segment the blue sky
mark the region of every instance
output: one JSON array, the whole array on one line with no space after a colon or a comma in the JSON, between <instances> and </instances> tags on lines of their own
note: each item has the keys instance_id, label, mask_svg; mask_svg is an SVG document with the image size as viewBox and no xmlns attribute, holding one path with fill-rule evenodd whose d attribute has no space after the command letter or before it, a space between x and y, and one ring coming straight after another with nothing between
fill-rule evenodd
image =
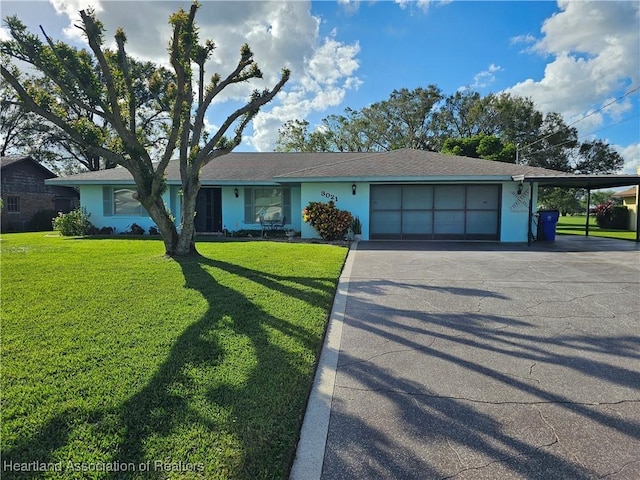
<instances>
[{"instance_id":1,"label":"blue sky","mask_svg":"<svg viewBox=\"0 0 640 480\"><path fill-rule=\"evenodd\" d=\"M466 87L484 94L505 91L532 98L540 110L561 112L567 123L575 123L583 140L593 136L610 142L625 157L625 173L635 173L640 163L640 90L615 101L640 85L640 2L535 1L487 2L324 1L320 2L217 2L205 0L198 16L202 38L212 38L218 46L208 71L230 72L241 43L249 42L265 75L264 83L237 87L216 105L209 118L212 129L223 121L225 115L253 89L274 84L282 66L292 69L292 78L278 98L262 111L246 134L241 150L272 150L280 125L290 118L307 119L314 127L326 115L343 112L346 107L358 109L389 97L393 89L437 85L446 95ZM51 36L82 45L77 31L71 25L78 9L93 3L110 36L121 25L128 35L131 54L164 63L169 32L167 22L169 13L191 2L77 0L1 1L1 16L17 13L33 30L41 23Z\"/></svg>"}]
</instances>

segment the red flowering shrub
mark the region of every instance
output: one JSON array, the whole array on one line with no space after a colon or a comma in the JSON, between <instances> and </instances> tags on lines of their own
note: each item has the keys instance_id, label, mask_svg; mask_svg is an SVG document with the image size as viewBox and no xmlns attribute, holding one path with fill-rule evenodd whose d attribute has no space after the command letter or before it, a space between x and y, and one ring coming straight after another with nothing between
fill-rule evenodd
<instances>
[{"instance_id":1,"label":"red flowering shrub","mask_svg":"<svg viewBox=\"0 0 640 480\"><path fill-rule=\"evenodd\" d=\"M594 208L597 224L600 228L623 229L628 229L628 210L626 206L620 206L611 201L598 205Z\"/></svg>"},{"instance_id":2,"label":"red flowering shrub","mask_svg":"<svg viewBox=\"0 0 640 480\"><path fill-rule=\"evenodd\" d=\"M303 221L310 224L325 241L331 241L344 239L353 221L353 218L350 212L338 209L331 200L327 203L321 202L310 202L302 212L303 216Z\"/></svg>"}]
</instances>

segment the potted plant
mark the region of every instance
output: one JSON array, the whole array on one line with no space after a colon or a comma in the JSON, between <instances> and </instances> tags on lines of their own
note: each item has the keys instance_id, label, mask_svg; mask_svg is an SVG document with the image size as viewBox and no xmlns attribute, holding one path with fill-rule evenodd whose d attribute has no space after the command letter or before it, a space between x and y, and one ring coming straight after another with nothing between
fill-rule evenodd
<instances>
[{"instance_id":1,"label":"potted plant","mask_svg":"<svg viewBox=\"0 0 640 480\"><path fill-rule=\"evenodd\" d=\"M351 227L352 232L354 241L359 242L361 239L362 229L362 225L360 220L358 216L355 216L352 222Z\"/></svg>"}]
</instances>

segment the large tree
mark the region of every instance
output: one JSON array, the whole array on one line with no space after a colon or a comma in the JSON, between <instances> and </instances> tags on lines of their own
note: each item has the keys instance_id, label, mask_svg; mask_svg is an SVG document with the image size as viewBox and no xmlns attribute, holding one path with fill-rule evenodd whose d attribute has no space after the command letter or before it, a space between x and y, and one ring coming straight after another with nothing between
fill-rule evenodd
<instances>
[{"instance_id":1,"label":"large tree","mask_svg":"<svg viewBox=\"0 0 640 480\"><path fill-rule=\"evenodd\" d=\"M466 90L447 96L442 104L434 114L429 125L431 133L431 144L436 151L440 151L447 141L471 138L476 136L495 137L505 145L510 144L525 144L535 140L543 119L531 100L503 93L499 94L490 94L483 97L477 92Z\"/></svg>"},{"instance_id":2,"label":"large tree","mask_svg":"<svg viewBox=\"0 0 640 480\"><path fill-rule=\"evenodd\" d=\"M477 134L469 137L447 139L442 146L441 153L457 155L511 163L515 163L516 159L516 145L509 143L505 143L495 135Z\"/></svg>"},{"instance_id":3,"label":"large tree","mask_svg":"<svg viewBox=\"0 0 640 480\"><path fill-rule=\"evenodd\" d=\"M429 123L435 107L442 97L440 90L434 84L424 88L418 88L411 90L404 88L393 91L388 99L373 104L360 110L346 108L343 115L331 115L323 119L320 127L310 133L308 121L303 120L290 120L280 129L276 150L281 151L385 151L403 148L430 149Z\"/></svg>"},{"instance_id":4,"label":"large tree","mask_svg":"<svg viewBox=\"0 0 640 480\"><path fill-rule=\"evenodd\" d=\"M56 94L48 95L25 84L3 65L1 69L2 75L16 91L22 108L46 119L91 153L129 170L136 185L136 197L157 225L162 235L167 256L186 255L196 251L193 242L196 199L200 186L199 174L202 168L214 158L231 152L242 141L242 132L258 111L276 95L289 78L289 70L283 70L280 80L270 89L254 91L247 103L230 114L215 133L208 135L204 128L205 115L212 102L227 86L263 76L248 45L241 46L239 63L225 78L216 73L205 83L204 67L215 46L210 40L200 44L195 19L198 5L194 3L188 11L180 9L171 16L172 34L169 46L169 59L172 69L169 88L164 88L167 72L157 65L141 72L126 52L126 34L121 28L115 34L116 47L113 51L104 46L104 27L92 11L80 11L81 28L89 45L89 50L78 50L62 42L55 42L43 31L45 41L29 31L16 16L5 19L12 39L1 43L2 52L15 60L26 62L52 82ZM180 229L176 227L162 197L166 189L165 172L169 163L176 155L180 163L182 195ZM68 115L68 109L57 109L56 97L60 97L78 110L90 113L92 117ZM111 141L105 144L100 137L100 129L106 124L115 134ZM162 121L165 128L160 130L147 128L151 123ZM138 103L141 88L146 94L143 104ZM234 129L233 134L226 136L230 129Z\"/></svg>"},{"instance_id":5,"label":"large tree","mask_svg":"<svg viewBox=\"0 0 640 480\"><path fill-rule=\"evenodd\" d=\"M35 115L21 108L19 104L19 99L14 89L2 76L0 82L0 156L15 154L21 154L25 155L32 154L37 141L48 129ZM6 66L16 78L22 78L21 74L17 68L9 64L3 57L0 62Z\"/></svg>"}]
</instances>

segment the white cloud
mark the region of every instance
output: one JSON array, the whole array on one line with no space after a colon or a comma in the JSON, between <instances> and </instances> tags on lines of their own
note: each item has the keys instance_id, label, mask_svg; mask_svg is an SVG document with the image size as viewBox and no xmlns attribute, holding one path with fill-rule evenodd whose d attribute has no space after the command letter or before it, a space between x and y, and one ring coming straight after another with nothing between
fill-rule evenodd
<instances>
[{"instance_id":1,"label":"white cloud","mask_svg":"<svg viewBox=\"0 0 640 480\"><path fill-rule=\"evenodd\" d=\"M533 35L529 34L525 34L517 36L511 38L511 44L517 44L522 43L527 44L531 44L536 42L536 38Z\"/></svg>"},{"instance_id":2,"label":"white cloud","mask_svg":"<svg viewBox=\"0 0 640 480\"><path fill-rule=\"evenodd\" d=\"M596 2L561 0L559 4L560 11L546 20L542 28L542 37L530 50L551 58L540 80L526 79L507 90L511 93L531 98L543 112L555 111L563 114L568 123L576 120L607 103L607 99L620 97L620 92L631 89L638 85L640 78L640 43L638 37L640 17L640 2ZM582 132L587 132L599 126L611 116L620 114L627 106L612 107L601 113L575 125ZM530 42L529 36L522 39Z\"/></svg>"},{"instance_id":3,"label":"white cloud","mask_svg":"<svg viewBox=\"0 0 640 480\"><path fill-rule=\"evenodd\" d=\"M238 103L246 101L253 90L272 87L279 79L282 68L290 68L291 77L284 90L254 119L253 133L244 139L250 146L259 150L271 150L275 144L278 129L285 121L295 118L304 118L312 111L322 111L331 106L339 105L348 90L357 88L361 82L357 77L359 45L341 43L335 30L326 38L320 38L320 19L312 15L309 1L274 2L252 1L230 2L204 0L196 18L201 40L212 39L217 46L207 67L207 78L217 71L223 78L237 66L240 48L244 43L248 43L265 78L229 87L211 108L215 116L208 120L213 124L220 124ZM112 45L116 28L123 27L128 39L127 50L131 55L166 65L168 60L167 49L171 33L168 17L179 8L189 9L188 2L158 1L115 2L103 0L95 4L99 10L98 18L105 24L105 40ZM87 6L90 0L50 0L58 12L68 17L71 23L75 23L78 9Z\"/></svg>"},{"instance_id":4,"label":"white cloud","mask_svg":"<svg viewBox=\"0 0 640 480\"><path fill-rule=\"evenodd\" d=\"M411 8L415 6L422 10L423 12L427 12L429 8L432 4L445 5L450 3L454 0L394 0L394 3L398 4L402 9Z\"/></svg>"},{"instance_id":5,"label":"white cloud","mask_svg":"<svg viewBox=\"0 0 640 480\"><path fill-rule=\"evenodd\" d=\"M11 36L6 28L2 27L0 27L0 41L6 41L11 40L12 37Z\"/></svg>"},{"instance_id":6,"label":"white cloud","mask_svg":"<svg viewBox=\"0 0 640 480\"><path fill-rule=\"evenodd\" d=\"M623 171L620 173L629 174L640 174L637 168L640 168L640 143L636 143L625 147L615 145L615 147L625 160Z\"/></svg>"},{"instance_id":7,"label":"white cloud","mask_svg":"<svg viewBox=\"0 0 640 480\"><path fill-rule=\"evenodd\" d=\"M324 44L315 50L312 56L305 60L304 73L289 91L279 96L276 102L277 106L268 111L259 113L254 120L254 132L248 143L259 151L273 150L278 134L278 130L285 121L292 119L302 119L312 112L321 112L330 107L336 106L343 102L347 90L357 89L362 82L354 75L359 66L356 56L359 52L359 44L345 45L326 37Z\"/></svg>"},{"instance_id":8,"label":"white cloud","mask_svg":"<svg viewBox=\"0 0 640 480\"><path fill-rule=\"evenodd\" d=\"M360 4L360 0L338 0L337 3L348 13L355 13L359 8Z\"/></svg>"},{"instance_id":9,"label":"white cloud","mask_svg":"<svg viewBox=\"0 0 640 480\"><path fill-rule=\"evenodd\" d=\"M492 63L487 70L477 73L474 77L473 83L470 88L475 89L485 88L495 82L496 78L495 74L498 72L503 70L502 67L498 66Z\"/></svg>"},{"instance_id":10,"label":"white cloud","mask_svg":"<svg viewBox=\"0 0 640 480\"><path fill-rule=\"evenodd\" d=\"M74 25L81 23L79 12L81 10L93 9L97 15L103 11L100 0L50 0L51 5L53 6L57 14L66 15L69 19L70 22L68 26L64 28L63 33L69 39L77 41L85 41L82 31Z\"/></svg>"},{"instance_id":11,"label":"white cloud","mask_svg":"<svg viewBox=\"0 0 640 480\"><path fill-rule=\"evenodd\" d=\"M403 9L407 8L407 6L411 6L415 5L425 11L427 11L429 7L433 0L395 0L393 1Z\"/></svg>"}]
</instances>

